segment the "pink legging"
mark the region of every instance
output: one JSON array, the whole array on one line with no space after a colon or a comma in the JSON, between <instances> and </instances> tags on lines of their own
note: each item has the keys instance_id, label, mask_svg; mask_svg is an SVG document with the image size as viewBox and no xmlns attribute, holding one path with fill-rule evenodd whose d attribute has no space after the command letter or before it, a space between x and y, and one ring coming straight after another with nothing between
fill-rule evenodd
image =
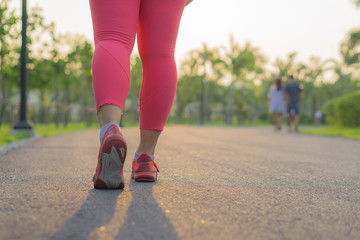
<instances>
[{"instance_id":1,"label":"pink legging","mask_svg":"<svg viewBox=\"0 0 360 240\"><path fill-rule=\"evenodd\" d=\"M177 79L176 63L174 57L175 47L181 16L187 0L90 0L90 4L94 31L95 47L92 70L93 76L93 84L97 113L103 105L115 105L123 109L124 104L130 88L130 59L137 32L138 47L143 67L143 77L139 100L140 116L140 128L150 130L163 130L171 109L176 91Z\"/></svg>"}]
</instances>

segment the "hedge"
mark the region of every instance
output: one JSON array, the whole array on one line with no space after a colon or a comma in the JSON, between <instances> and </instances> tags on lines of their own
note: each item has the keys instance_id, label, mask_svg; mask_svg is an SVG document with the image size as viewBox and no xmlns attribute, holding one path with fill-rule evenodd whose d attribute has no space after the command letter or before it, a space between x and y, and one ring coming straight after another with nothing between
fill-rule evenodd
<instances>
[{"instance_id":1,"label":"hedge","mask_svg":"<svg viewBox=\"0 0 360 240\"><path fill-rule=\"evenodd\" d=\"M360 127L360 90L355 92L351 93L335 99L326 104L323 110L326 116L327 123L332 124L339 124L343 126L352 127Z\"/></svg>"}]
</instances>

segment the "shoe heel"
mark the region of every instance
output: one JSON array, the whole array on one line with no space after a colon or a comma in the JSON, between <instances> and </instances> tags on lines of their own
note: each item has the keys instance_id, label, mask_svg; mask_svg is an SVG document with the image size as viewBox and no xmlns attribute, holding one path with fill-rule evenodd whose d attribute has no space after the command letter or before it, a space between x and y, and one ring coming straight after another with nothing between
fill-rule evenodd
<instances>
[{"instance_id":1,"label":"shoe heel","mask_svg":"<svg viewBox=\"0 0 360 240\"><path fill-rule=\"evenodd\" d=\"M101 170L97 179L95 180L94 185L95 188L104 189L120 189L124 188L123 166L125 161L127 150L126 142L122 138L115 136L117 137L110 138L104 143L104 147L102 152L101 161Z\"/></svg>"}]
</instances>

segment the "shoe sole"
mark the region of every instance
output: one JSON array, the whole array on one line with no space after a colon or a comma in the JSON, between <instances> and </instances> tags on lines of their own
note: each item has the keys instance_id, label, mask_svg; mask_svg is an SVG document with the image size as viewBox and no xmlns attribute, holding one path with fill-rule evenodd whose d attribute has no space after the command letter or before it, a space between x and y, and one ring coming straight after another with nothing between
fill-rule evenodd
<instances>
[{"instance_id":1,"label":"shoe sole","mask_svg":"<svg viewBox=\"0 0 360 240\"><path fill-rule=\"evenodd\" d=\"M139 172L135 174L134 175L133 179L137 182L155 182L157 180L157 176L155 172L155 174L150 174L147 172Z\"/></svg>"},{"instance_id":2,"label":"shoe sole","mask_svg":"<svg viewBox=\"0 0 360 240\"><path fill-rule=\"evenodd\" d=\"M98 177L94 182L94 188L99 189L124 189L123 167L126 157L127 149L125 141L121 138L116 136L114 137L110 137L104 145L101 158L101 170Z\"/></svg>"}]
</instances>

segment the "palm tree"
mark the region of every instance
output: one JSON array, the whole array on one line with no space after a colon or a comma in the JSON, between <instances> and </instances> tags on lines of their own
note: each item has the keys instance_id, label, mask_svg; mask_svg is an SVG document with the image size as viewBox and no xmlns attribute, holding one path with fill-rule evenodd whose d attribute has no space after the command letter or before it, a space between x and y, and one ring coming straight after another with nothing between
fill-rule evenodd
<instances>
[{"instance_id":1,"label":"palm tree","mask_svg":"<svg viewBox=\"0 0 360 240\"><path fill-rule=\"evenodd\" d=\"M285 78L295 73L296 71L296 64L295 60L298 54L297 52L290 52L286 57L286 59L282 59L278 58L276 59L274 64L275 70L275 74L280 77L283 78Z\"/></svg>"},{"instance_id":2,"label":"palm tree","mask_svg":"<svg viewBox=\"0 0 360 240\"><path fill-rule=\"evenodd\" d=\"M181 73L178 84L176 100L176 119L180 119L187 104L192 103L199 102L200 124L205 124L205 117L211 115L209 112L208 103L209 98L213 94L208 92L208 87L209 81L219 81L221 74L219 68L219 64L221 61L218 49L214 48L209 48L207 44L203 43L202 48L190 51L180 67L180 71Z\"/></svg>"},{"instance_id":3,"label":"palm tree","mask_svg":"<svg viewBox=\"0 0 360 240\"><path fill-rule=\"evenodd\" d=\"M297 75L303 87L302 100L303 98L302 106L304 106L308 113L313 114L320 106L319 102L321 86L324 82L324 78L325 74L333 68L332 64L332 60L327 60L323 61L318 57L310 57L309 64L300 63L297 68Z\"/></svg>"},{"instance_id":4,"label":"palm tree","mask_svg":"<svg viewBox=\"0 0 360 240\"><path fill-rule=\"evenodd\" d=\"M180 69L180 73L177 88L175 100L175 120L178 122L183 120L185 108L191 103L199 101L198 96L202 93L198 90L201 89L201 84L202 78L199 72L201 65L201 59L198 50L193 50L188 52L186 58L181 62Z\"/></svg>"},{"instance_id":5,"label":"palm tree","mask_svg":"<svg viewBox=\"0 0 360 240\"><path fill-rule=\"evenodd\" d=\"M327 98L332 99L344 95L351 92L357 88L356 86L357 84L356 82L352 80L352 74L354 73L353 69L349 68L346 64L339 62L336 60L331 59L329 60L332 64L331 69L336 77L336 81L332 84L331 91L328 92L330 93Z\"/></svg>"},{"instance_id":6,"label":"palm tree","mask_svg":"<svg viewBox=\"0 0 360 240\"><path fill-rule=\"evenodd\" d=\"M227 49L223 47L224 55L223 57L224 69L229 77L230 81L228 88L228 92L225 110L225 124L232 124L232 120L234 115L234 94L236 85L241 86L244 82L250 78L254 78L255 75L263 72L263 67L266 61L265 57L259 50L259 49L253 46L248 42L241 46L235 41L233 36L230 36L230 47L231 48ZM242 101L245 101L244 91L242 91Z\"/></svg>"},{"instance_id":7,"label":"palm tree","mask_svg":"<svg viewBox=\"0 0 360 240\"><path fill-rule=\"evenodd\" d=\"M206 45L208 44L203 43L202 48L198 53L201 60L203 70L201 81L201 91L200 118L200 124L203 125L205 124L205 120L207 107L207 75L210 75L206 72L213 69L216 71L217 62L219 61L217 49L211 49ZM208 68L207 63L210 63L210 68Z\"/></svg>"},{"instance_id":8,"label":"palm tree","mask_svg":"<svg viewBox=\"0 0 360 240\"><path fill-rule=\"evenodd\" d=\"M343 58L344 63L349 66L353 66L357 65L357 67L359 67L360 61L360 29L354 29L348 33L347 37L343 42L340 47L340 51Z\"/></svg>"}]
</instances>

